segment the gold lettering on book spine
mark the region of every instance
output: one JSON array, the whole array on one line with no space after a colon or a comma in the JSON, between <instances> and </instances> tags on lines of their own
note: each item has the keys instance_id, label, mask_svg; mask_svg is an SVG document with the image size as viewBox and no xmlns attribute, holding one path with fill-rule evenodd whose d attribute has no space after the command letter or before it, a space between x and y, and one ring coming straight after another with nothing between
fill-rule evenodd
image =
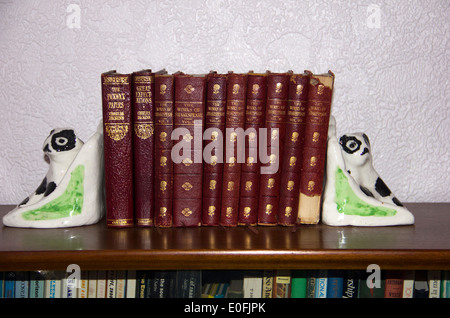
<instances>
[{"instance_id":1,"label":"gold lettering on book spine","mask_svg":"<svg viewBox=\"0 0 450 318\"><path fill-rule=\"evenodd\" d=\"M144 218L142 219L137 219L136 222L138 225L151 225L153 224L153 220L152 219Z\"/></svg>"},{"instance_id":2,"label":"gold lettering on book spine","mask_svg":"<svg viewBox=\"0 0 450 318\"><path fill-rule=\"evenodd\" d=\"M123 139L127 134L129 130L129 124L105 124L105 129L106 133L111 139L115 141L119 141Z\"/></svg>"},{"instance_id":3,"label":"gold lettering on book spine","mask_svg":"<svg viewBox=\"0 0 450 318\"><path fill-rule=\"evenodd\" d=\"M128 225L133 224L133 219L108 219L108 224L115 226L124 226Z\"/></svg>"}]
</instances>

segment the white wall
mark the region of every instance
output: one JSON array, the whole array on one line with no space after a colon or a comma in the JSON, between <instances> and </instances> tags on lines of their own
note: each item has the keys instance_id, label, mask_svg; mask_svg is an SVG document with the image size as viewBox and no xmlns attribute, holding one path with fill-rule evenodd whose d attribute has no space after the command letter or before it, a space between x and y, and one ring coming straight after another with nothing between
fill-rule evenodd
<instances>
[{"instance_id":1,"label":"white wall","mask_svg":"<svg viewBox=\"0 0 450 318\"><path fill-rule=\"evenodd\" d=\"M306 69L319 73L331 70L336 74L333 113L337 119L338 133L365 131L371 139L376 168L392 191L404 202L434 201L450 201L449 99L450 95L449 66L450 7L448 1L333 1L193 1L14 1L0 1L0 204L18 203L38 186L48 168L42 153L42 143L52 128L66 126L75 128L82 139L86 140L94 131L101 116L100 73L112 69L127 73L147 67L156 70L165 68L170 72L204 73L211 70L245 72L249 70L278 72L290 70L301 72Z\"/></svg>"}]
</instances>

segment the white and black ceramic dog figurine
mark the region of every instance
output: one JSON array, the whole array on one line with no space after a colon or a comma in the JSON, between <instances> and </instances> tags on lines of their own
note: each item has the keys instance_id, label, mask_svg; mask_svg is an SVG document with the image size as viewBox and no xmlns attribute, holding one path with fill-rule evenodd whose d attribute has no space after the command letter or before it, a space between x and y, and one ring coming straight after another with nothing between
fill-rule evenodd
<instances>
[{"instance_id":1,"label":"white and black ceramic dog figurine","mask_svg":"<svg viewBox=\"0 0 450 318\"><path fill-rule=\"evenodd\" d=\"M399 206L403 206L403 204L397 199L378 174L373 165L369 139L365 133L354 133L352 134L346 134L340 137L339 142L342 149L342 153L345 163L347 171L359 185L361 189L366 195L371 196L383 202L389 203L393 203Z\"/></svg>"},{"instance_id":2,"label":"white and black ceramic dog figurine","mask_svg":"<svg viewBox=\"0 0 450 318\"><path fill-rule=\"evenodd\" d=\"M41 184L37 189L15 208L3 217L3 225L13 227L48 228L70 227L93 224L99 221L105 213L104 204L104 193L103 130L100 123L97 130L85 144L78 138L73 129L68 128L54 129L46 139L43 146L44 153L49 160L49 169Z\"/></svg>"},{"instance_id":3,"label":"white and black ceramic dog figurine","mask_svg":"<svg viewBox=\"0 0 450 318\"><path fill-rule=\"evenodd\" d=\"M49 160L49 168L47 173L39 187L33 193L20 203L20 206L24 206L33 204L48 196L55 190L84 143L84 142L77 137L73 129L67 128L62 128L58 129L53 129L45 141L43 147L43 151L45 155Z\"/></svg>"},{"instance_id":4,"label":"white and black ceramic dog figurine","mask_svg":"<svg viewBox=\"0 0 450 318\"><path fill-rule=\"evenodd\" d=\"M338 140L336 136L336 129L335 118L331 115L328 133L326 176L322 214L322 222L329 225L381 226L414 224L414 217L393 194L380 177L373 165L369 138L363 133L344 134Z\"/></svg>"}]
</instances>

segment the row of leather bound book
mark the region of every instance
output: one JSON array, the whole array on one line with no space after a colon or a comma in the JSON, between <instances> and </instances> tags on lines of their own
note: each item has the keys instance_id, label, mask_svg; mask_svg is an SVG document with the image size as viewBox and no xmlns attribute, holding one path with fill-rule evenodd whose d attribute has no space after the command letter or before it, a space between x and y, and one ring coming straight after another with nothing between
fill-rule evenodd
<instances>
[{"instance_id":1,"label":"row of leather bound book","mask_svg":"<svg viewBox=\"0 0 450 318\"><path fill-rule=\"evenodd\" d=\"M325 163L327 135L334 80L334 73L314 74L308 71L298 74L291 71L284 73L265 72L193 74L158 72L144 70L123 75L113 70L102 74L106 210L107 227L150 227L234 226L316 224L319 220Z\"/></svg>"}]
</instances>

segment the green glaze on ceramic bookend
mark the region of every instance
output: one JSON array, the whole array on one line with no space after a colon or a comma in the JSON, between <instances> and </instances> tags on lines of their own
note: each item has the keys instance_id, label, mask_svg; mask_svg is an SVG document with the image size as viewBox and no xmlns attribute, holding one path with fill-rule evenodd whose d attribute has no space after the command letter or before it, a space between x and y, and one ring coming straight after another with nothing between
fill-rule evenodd
<instances>
[{"instance_id":1,"label":"green glaze on ceramic bookend","mask_svg":"<svg viewBox=\"0 0 450 318\"><path fill-rule=\"evenodd\" d=\"M338 226L352 225L357 226L381 226L408 225L414 223L414 217L393 194L380 177L373 166L370 144L368 137L362 133L346 134L337 139L335 119L331 115L328 133L326 176L322 214L322 222L327 225Z\"/></svg>"},{"instance_id":2,"label":"green glaze on ceramic bookend","mask_svg":"<svg viewBox=\"0 0 450 318\"><path fill-rule=\"evenodd\" d=\"M71 172L70 180L68 185L63 194L51 201L36 209L22 213L22 217L26 220L46 220L63 218L77 215L82 213L84 189L83 185L84 179L84 165L79 165Z\"/></svg>"},{"instance_id":3,"label":"green glaze on ceramic bookend","mask_svg":"<svg viewBox=\"0 0 450 318\"><path fill-rule=\"evenodd\" d=\"M52 130L44 143L43 150L50 162L48 171L39 187L12 210L3 217L3 225L13 227L40 228L57 228L87 225L96 223L104 216L103 177L104 173L103 160L103 133L101 122L94 134L85 144L78 138L73 129L67 128L56 129Z\"/></svg>"}]
</instances>

